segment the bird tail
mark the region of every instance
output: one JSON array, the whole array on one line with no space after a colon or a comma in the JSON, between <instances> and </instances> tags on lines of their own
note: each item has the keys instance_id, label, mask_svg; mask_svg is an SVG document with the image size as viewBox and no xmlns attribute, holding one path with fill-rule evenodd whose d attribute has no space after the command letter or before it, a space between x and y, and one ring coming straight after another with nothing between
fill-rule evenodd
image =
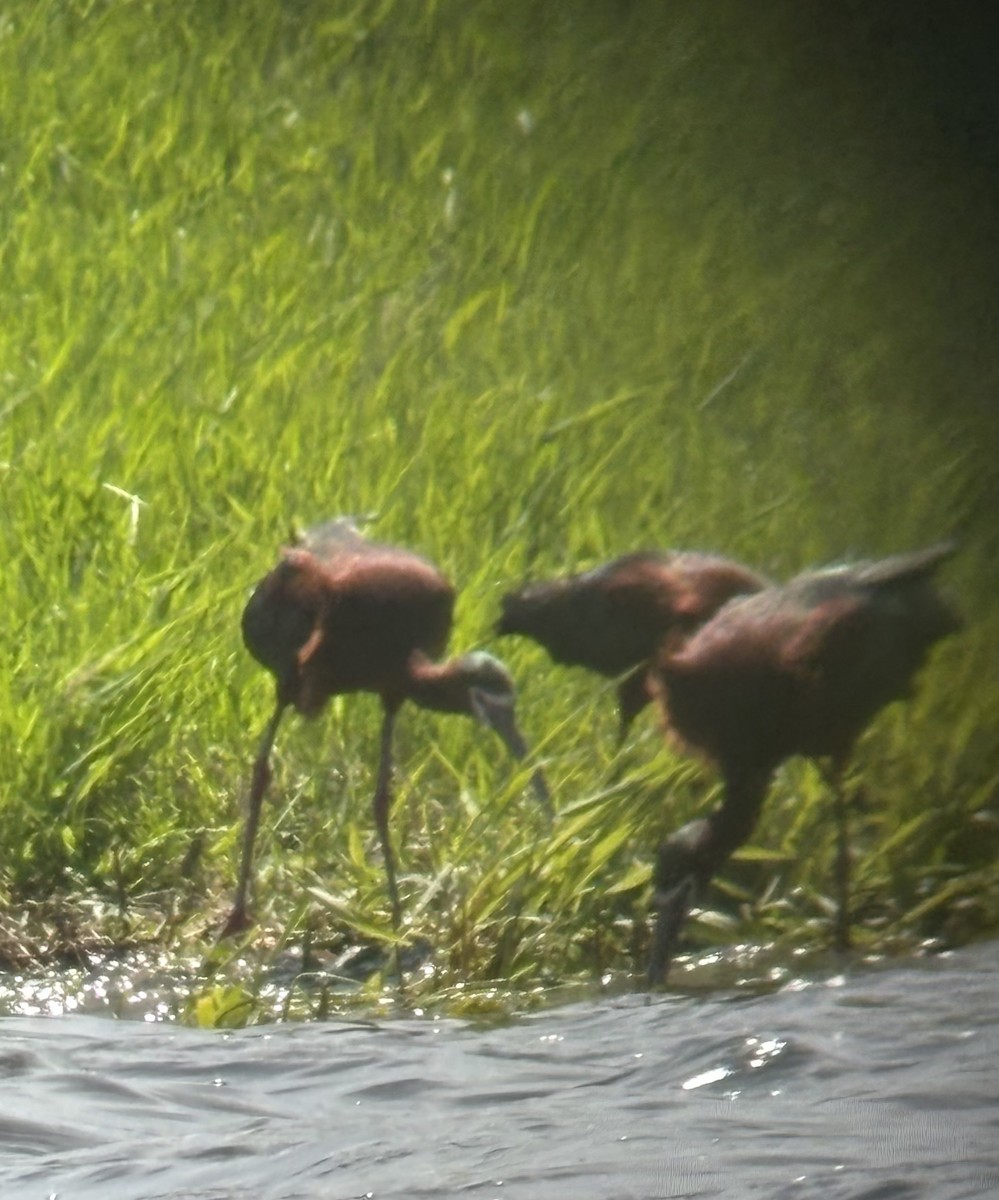
<instances>
[{"instance_id":1,"label":"bird tail","mask_svg":"<svg viewBox=\"0 0 999 1200\"><path fill-rule=\"evenodd\" d=\"M957 542L949 540L918 551L893 555L865 565L859 573L859 582L874 586L904 582L928 576L934 573L941 563L953 556L957 550Z\"/></svg>"}]
</instances>

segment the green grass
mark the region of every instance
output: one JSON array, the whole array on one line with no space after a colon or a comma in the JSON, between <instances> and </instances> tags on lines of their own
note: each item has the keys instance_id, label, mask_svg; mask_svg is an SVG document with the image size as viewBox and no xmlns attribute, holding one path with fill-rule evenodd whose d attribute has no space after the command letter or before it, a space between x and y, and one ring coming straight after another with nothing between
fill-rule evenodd
<instances>
[{"instance_id":1,"label":"green grass","mask_svg":"<svg viewBox=\"0 0 999 1200\"><path fill-rule=\"evenodd\" d=\"M990 180L945 135L905 47L880 36L877 19L855 13L834 30L790 2L748 19L739 2L536 5L512 0L365 0L324 4L39 0L0 17L0 458L3 637L0 645L0 925L8 952L153 939L190 946L221 917L232 884L250 757L271 701L271 683L240 646L238 618L250 585L271 566L292 521L376 511L376 534L436 559L462 588L453 647L487 645L502 588L651 544L719 549L781 577L825 560L911 548L956 533L963 549L946 573L970 626L937 653L914 702L885 713L857 753L859 903L872 946L933 933L956 941L996 930L999 910L994 864L999 780L995 419L999 356L989 325L995 230L986 217ZM536 984L627 970L640 949L651 849L710 799L711 775L664 749L650 719L616 764L611 690L515 641L497 646L521 683L521 715L555 791L561 815L551 832L497 743L468 723L407 709L400 724L395 830L411 932L436 946L438 971L422 990L446 998L460 982L495 981L524 1005ZM387 901L369 813L379 725L376 699L338 699L318 723L286 722L259 846L255 911L283 945L310 935L331 944L388 931ZM793 765L780 776L749 854L727 874L742 935L821 945L833 858L828 806L814 770Z\"/></svg>"}]
</instances>

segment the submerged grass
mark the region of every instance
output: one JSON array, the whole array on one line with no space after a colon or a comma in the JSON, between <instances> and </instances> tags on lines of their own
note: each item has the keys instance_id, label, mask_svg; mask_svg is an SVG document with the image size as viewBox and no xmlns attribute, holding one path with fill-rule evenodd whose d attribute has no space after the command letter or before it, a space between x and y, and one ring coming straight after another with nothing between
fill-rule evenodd
<instances>
[{"instance_id":1,"label":"submerged grass","mask_svg":"<svg viewBox=\"0 0 999 1200\"><path fill-rule=\"evenodd\" d=\"M883 714L855 762L858 910L872 947L931 934L954 942L996 930L999 765L994 434L999 353L989 323L995 242L981 160L940 121L946 110L889 14L833 18L787 3L747 21L740 3L543 5L435 0L218 4L41 0L0 17L0 107L7 136L0 171L0 472L5 630L0 646L0 932L9 958L149 941L191 945L215 927L232 882L250 754L270 703L270 682L241 649L237 621L249 587L271 564L291 525L339 513L377 513L376 534L437 560L462 587L453 646L487 645L501 589L525 576L565 572L642 545L716 548L779 576L831 559L896 551L956 533L963 548L947 574L970 625L936 654L914 701ZM615 759L611 691L514 641L499 648L521 683L521 717L558 797L559 819L551 829L496 744L466 722L408 710L400 724L396 832L409 937L435 947L435 968L412 985L417 996L450 998L475 980L528 1002L532 986L626 970L642 958L649 861L657 841L710 802L711 775L665 749L650 721ZM320 721L283 729L258 857L256 914L278 943L342 944L389 937L389 914L368 811L377 747L377 700L338 699ZM818 773L797 763L782 772L755 838L726 875L720 934L821 943L829 907L833 835Z\"/></svg>"}]
</instances>

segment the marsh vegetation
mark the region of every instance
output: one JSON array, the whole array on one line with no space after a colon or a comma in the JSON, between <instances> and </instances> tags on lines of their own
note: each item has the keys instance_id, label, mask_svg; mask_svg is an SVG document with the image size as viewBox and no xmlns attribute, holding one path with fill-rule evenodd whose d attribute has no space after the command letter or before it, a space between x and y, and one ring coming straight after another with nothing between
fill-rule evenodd
<instances>
[{"instance_id":1,"label":"marsh vegetation","mask_svg":"<svg viewBox=\"0 0 999 1200\"><path fill-rule=\"evenodd\" d=\"M716 550L782 579L819 562L912 549L954 535L962 546L945 576L969 625L939 649L912 700L881 715L851 765L860 940L876 951L994 933L999 915L999 728L995 402L993 163L911 44L899 14L778 5L748 20L744 4L367 0L330 4L40 0L0 16L0 246L0 459L3 633L0 649L0 951L9 963L145 943L207 953L233 883L250 758L272 701L271 682L240 646L239 617L251 586L272 564L290 526L341 513L377 513L376 536L430 556L460 587L454 648L489 647L503 589L650 545ZM665 745L650 711L618 756L612 683L557 668L525 641L500 649L519 683L519 715L557 800L551 829L526 792L529 776L470 724L408 709L398 727L398 800L393 817L408 941L435 948L413 994L450 1003L480 987L526 1005L537 986L626 975L642 957L653 848L711 801L715 776ZM291 944L334 955L352 944L384 944L391 924L369 808L380 721L376 698L339 698L318 722L287 722L259 842L254 963ZM731 866L696 939L816 947L828 940L834 832L817 772L797 763L783 770L752 843ZM235 966L224 955L212 967L224 987Z\"/></svg>"}]
</instances>

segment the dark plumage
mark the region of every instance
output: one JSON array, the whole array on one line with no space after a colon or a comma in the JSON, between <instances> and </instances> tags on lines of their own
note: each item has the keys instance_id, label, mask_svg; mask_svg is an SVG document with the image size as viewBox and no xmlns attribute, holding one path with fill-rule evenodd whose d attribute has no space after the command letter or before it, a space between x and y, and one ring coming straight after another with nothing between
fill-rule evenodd
<instances>
[{"instance_id":1,"label":"dark plumage","mask_svg":"<svg viewBox=\"0 0 999 1200\"><path fill-rule=\"evenodd\" d=\"M677 642L688 636L733 596L759 591L768 581L743 565L720 557L688 552L639 552L623 556L587 572L546 582L530 583L504 596L497 633L525 635L542 645L556 663L585 667L607 677L619 679L618 692L621 742L626 736L632 722L650 700L646 667L661 644Z\"/></svg>"},{"instance_id":2,"label":"dark plumage","mask_svg":"<svg viewBox=\"0 0 999 1200\"><path fill-rule=\"evenodd\" d=\"M269 756L282 715L289 705L307 717L318 714L331 696L360 690L379 694L384 711L378 778L373 801L374 816L382 847L394 920L399 925L400 911L388 822L391 794L392 736L396 713L406 699L428 709L471 716L494 729L517 759L528 753L514 718L515 685L502 662L480 651L442 662L435 661L444 653L451 627L455 593L449 582L431 563L409 551L368 541L346 518L325 523L306 533L295 547L284 549L280 563L257 585L242 615L243 638L249 652L276 677L276 706L262 738L253 769L242 859L234 904L224 932L232 933L248 925L246 908L253 848L263 795L269 780ZM533 782L540 799L550 804L544 778L536 772Z\"/></svg>"},{"instance_id":3,"label":"dark plumage","mask_svg":"<svg viewBox=\"0 0 999 1200\"><path fill-rule=\"evenodd\" d=\"M657 928L649 974L653 983L665 977L680 930L695 896L753 830L773 772L782 761L797 754L829 759L831 763L838 827L837 880L838 887L837 944L844 948L849 941L847 828L841 777L853 746L872 718L886 705L909 695L916 675L936 642L960 628L960 620L933 584L933 573L954 550L950 544L885 559L805 573L789 582L728 603L681 648L663 651L652 672L670 729L714 761L724 780L724 798L715 812L682 828L661 848L655 873Z\"/></svg>"}]
</instances>

